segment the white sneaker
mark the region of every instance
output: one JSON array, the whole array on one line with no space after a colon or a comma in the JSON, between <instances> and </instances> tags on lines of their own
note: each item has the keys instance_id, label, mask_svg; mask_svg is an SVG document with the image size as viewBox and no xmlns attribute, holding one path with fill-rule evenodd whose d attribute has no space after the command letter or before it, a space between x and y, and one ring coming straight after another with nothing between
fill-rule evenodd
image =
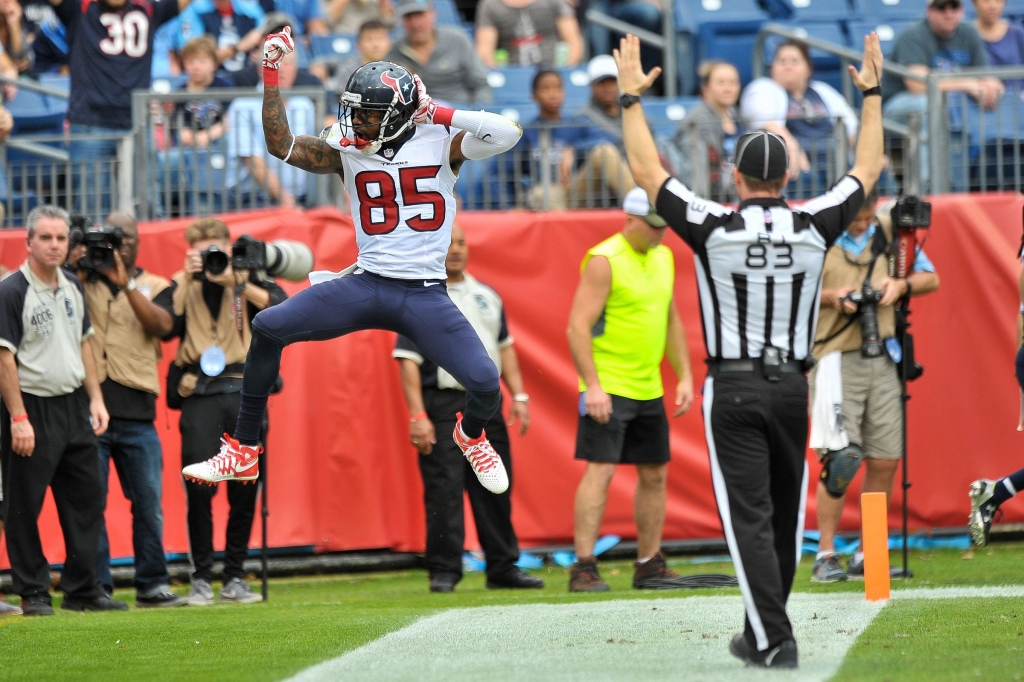
<instances>
[{"instance_id":1,"label":"white sneaker","mask_svg":"<svg viewBox=\"0 0 1024 682\"><path fill-rule=\"evenodd\" d=\"M489 491L495 494L505 493L509 487L509 481L507 473L500 457L486 438L486 433L482 433L477 439L470 439L461 431L462 416L460 413L452 436L469 462L482 486Z\"/></svg>"},{"instance_id":2,"label":"white sneaker","mask_svg":"<svg viewBox=\"0 0 1024 682\"><path fill-rule=\"evenodd\" d=\"M194 579L191 584L191 588L187 599L189 606L205 606L214 604L214 594L211 584L205 580L199 579Z\"/></svg>"},{"instance_id":3,"label":"white sneaker","mask_svg":"<svg viewBox=\"0 0 1024 682\"><path fill-rule=\"evenodd\" d=\"M245 581L239 578L233 578L226 583L222 589L220 595L220 602L251 603L262 602L263 598L261 594L253 592Z\"/></svg>"}]
</instances>

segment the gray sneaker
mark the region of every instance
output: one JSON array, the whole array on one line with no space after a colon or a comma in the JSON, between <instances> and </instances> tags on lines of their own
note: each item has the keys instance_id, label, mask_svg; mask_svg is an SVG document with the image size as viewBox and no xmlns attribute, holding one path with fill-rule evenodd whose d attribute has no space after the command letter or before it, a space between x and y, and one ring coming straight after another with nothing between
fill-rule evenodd
<instances>
[{"instance_id":1,"label":"gray sneaker","mask_svg":"<svg viewBox=\"0 0 1024 682\"><path fill-rule=\"evenodd\" d=\"M7 602L0 598L0 616L15 615L22 615L23 613L22 609Z\"/></svg>"},{"instance_id":2,"label":"gray sneaker","mask_svg":"<svg viewBox=\"0 0 1024 682\"><path fill-rule=\"evenodd\" d=\"M849 579L858 580L864 580L864 561L862 556L858 562L857 555L850 558L847 569L847 575Z\"/></svg>"},{"instance_id":3,"label":"gray sneaker","mask_svg":"<svg viewBox=\"0 0 1024 682\"><path fill-rule=\"evenodd\" d=\"M190 606L205 606L214 604L214 593L211 585L208 581L200 579L193 579L187 601Z\"/></svg>"},{"instance_id":4,"label":"gray sneaker","mask_svg":"<svg viewBox=\"0 0 1024 682\"><path fill-rule=\"evenodd\" d=\"M247 583L243 580L239 578L233 578L226 583L222 589L220 595L221 602L230 601L241 603L252 603L264 601L262 595L252 591Z\"/></svg>"},{"instance_id":5,"label":"gray sneaker","mask_svg":"<svg viewBox=\"0 0 1024 682\"><path fill-rule=\"evenodd\" d=\"M812 572L812 582L829 583L847 580L848 576L841 566L837 554L830 554L816 560L813 565Z\"/></svg>"}]
</instances>

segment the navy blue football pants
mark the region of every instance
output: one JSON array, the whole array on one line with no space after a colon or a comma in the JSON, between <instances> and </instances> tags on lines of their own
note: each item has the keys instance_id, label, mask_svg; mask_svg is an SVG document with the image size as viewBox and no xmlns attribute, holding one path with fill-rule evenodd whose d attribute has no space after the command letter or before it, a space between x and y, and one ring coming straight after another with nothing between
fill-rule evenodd
<instances>
[{"instance_id":1,"label":"navy blue football pants","mask_svg":"<svg viewBox=\"0 0 1024 682\"><path fill-rule=\"evenodd\" d=\"M262 310L252 321L252 338L243 375L242 398L235 436L242 444L258 444L268 396L278 376L282 351L285 346L295 342L327 340L360 330L379 329L393 331L410 338L427 357L451 374L468 391L462 429L469 438L477 438L500 405L499 374L474 329L449 297L443 280L401 280L382 277L362 270L312 286L278 305Z\"/></svg>"}]
</instances>

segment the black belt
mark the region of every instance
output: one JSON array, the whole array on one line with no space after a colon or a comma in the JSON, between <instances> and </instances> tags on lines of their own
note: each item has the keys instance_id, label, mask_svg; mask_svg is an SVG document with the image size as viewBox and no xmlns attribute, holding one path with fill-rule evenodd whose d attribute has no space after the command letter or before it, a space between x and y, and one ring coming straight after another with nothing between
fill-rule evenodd
<instances>
[{"instance_id":1,"label":"black belt","mask_svg":"<svg viewBox=\"0 0 1024 682\"><path fill-rule=\"evenodd\" d=\"M708 359L707 362L712 373L720 373L763 372L763 364L761 358L752 358L748 359ZM806 371L803 362L799 360L786 360L780 364L780 372L790 374L802 374Z\"/></svg>"}]
</instances>

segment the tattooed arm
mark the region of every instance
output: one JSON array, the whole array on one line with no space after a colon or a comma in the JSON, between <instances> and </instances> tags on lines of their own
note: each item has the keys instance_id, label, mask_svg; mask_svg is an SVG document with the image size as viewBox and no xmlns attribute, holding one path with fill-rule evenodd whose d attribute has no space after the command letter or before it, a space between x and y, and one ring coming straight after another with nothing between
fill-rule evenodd
<instances>
[{"instance_id":1,"label":"tattooed arm","mask_svg":"<svg viewBox=\"0 0 1024 682\"><path fill-rule=\"evenodd\" d=\"M342 161L340 152L332 147L324 140L318 137L303 135L296 136L291 133L287 118L286 109L278 86L266 86L264 92L262 121L267 149L272 155L295 167L317 174L342 173Z\"/></svg>"}]
</instances>

